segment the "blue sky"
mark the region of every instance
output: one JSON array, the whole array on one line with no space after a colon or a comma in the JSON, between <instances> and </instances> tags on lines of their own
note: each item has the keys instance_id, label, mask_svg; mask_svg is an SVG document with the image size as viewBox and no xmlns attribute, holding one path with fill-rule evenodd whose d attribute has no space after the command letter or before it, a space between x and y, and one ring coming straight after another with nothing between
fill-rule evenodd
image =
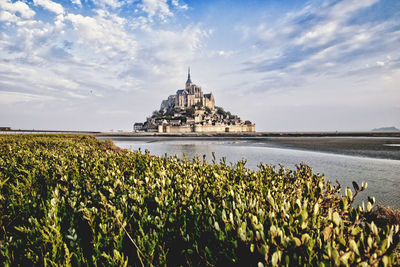
<instances>
[{"instance_id":1,"label":"blue sky","mask_svg":"<svg viewBox=\"0 0 400 267\"><path fill-rule=\"evenodd\" d=\"M192 70L192 81L202 87L205 93L213 91L218 105L256 123L257 131L364 131L383 126L400 126L400 0L288 1L226 1L152 0L68 0L60 1L44 0L22 1L0 0L0 126L25 129L94 130L131 130L133 122L142 121L159 107L162 100L184 86L188 65Z\"/></svg>"}]
</instances>

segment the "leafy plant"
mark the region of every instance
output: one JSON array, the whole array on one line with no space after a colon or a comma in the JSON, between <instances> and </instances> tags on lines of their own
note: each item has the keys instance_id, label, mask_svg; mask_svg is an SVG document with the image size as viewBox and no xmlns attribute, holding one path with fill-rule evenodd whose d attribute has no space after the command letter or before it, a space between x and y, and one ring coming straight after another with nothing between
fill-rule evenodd
<instances>
[{"instance_id":1,"label":"leafy plant","mask_svg":"<svg viewBox=\"0 0 400 267\"><path fill-rule=\"evenodd\" d=\"M1 135L0 143L0 260L5 265L137 265L141 266L162 265L178 266L243 265L273 266L282 265L332 265L387 266L400 264L396 249L399 243L399 225L376 223L373 214L374 198L370 198L366 206L353 207L352 203L359 192L367 188L366 184L353 184L354 190L345 189L345 195L340 195L340 186L334 186L322 176L313 174L311 167L301 164L294 170L260 164L257 172L246 168L244 161L229 165L222 161L209 164L198 158L192 160L151 156L148 152L131 152L117 148L111 141L100 141L90 136L68 135Z\"/></svg>"}]
</instances>

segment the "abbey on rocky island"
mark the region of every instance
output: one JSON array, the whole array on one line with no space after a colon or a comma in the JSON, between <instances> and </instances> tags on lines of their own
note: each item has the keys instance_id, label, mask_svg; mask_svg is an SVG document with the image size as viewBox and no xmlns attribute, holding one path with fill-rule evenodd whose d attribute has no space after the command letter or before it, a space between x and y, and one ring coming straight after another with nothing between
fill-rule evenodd
<instances>
[{"instance_id":1,"label":"abbey on rocky island","mask_svg":"<svg viewBox=\"0 0 400 267\"><path fill-rule=\"evenodd\" d=\"M184 89L177 90L176 94L170 95L167 99L162 101L159 111L154 111L152 116L147 118L146 122L142 123L135 123L133 128L135 132L145 131L146 132L173 133L189 133L193 132L200 133L221 133L232 132L236 133L243 132L255 132L255 125L248 121L242 121L237 115L233 115L229 112L226 112L220 107L215 106L215 101L212 93L204 94L199 86L192 83L190 75L190 69L189 67L187 81Z\"/></svg>"}]
</instances>

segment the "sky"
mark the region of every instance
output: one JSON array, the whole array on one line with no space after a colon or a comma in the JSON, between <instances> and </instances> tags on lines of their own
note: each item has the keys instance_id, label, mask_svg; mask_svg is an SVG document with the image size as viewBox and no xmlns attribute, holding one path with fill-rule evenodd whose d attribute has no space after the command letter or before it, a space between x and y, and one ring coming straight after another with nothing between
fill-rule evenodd
<instances>
[{"instance_id":1,"label":"sky","mask_svg":"<svg viewBox=\"0 0 400 267\"><path fill-rule=\"evenodd\" d=\"M400 0L326 0L322 1L278 0L105 0L29 0L22 1L0 0L0 125L20 129L115 131L132 131L133 122L142 122L155 110L159 109L162 100L184 87L190 65L192 82L202 87L204 93L214 93L216 105L255 123L257 131L368 131L376 127L394 126L400 129Z\"/></svg>"}]
</instances>

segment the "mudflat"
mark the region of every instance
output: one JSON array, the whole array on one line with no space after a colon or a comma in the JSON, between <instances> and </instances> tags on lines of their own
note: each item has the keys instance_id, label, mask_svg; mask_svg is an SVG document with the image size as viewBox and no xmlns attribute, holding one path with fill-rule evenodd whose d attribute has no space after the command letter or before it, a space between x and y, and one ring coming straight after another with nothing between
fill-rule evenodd
<instances>
[{"instance_id":1,"label":"mudflat","mask_svg":"<svg viewBox=\"0 0 400 267\"><path fill-rule=\"evenodd\" d=\"M400 138L363 137L277 137L275 138L268 138L261 141L261 143L265 142L266 145L270 146L317 151L341 154L377 158L400 160Z\"/></svg>"},{"instance_id":2,"label":"mudflat","mask_svg":"<svg viewBox=\"0 0 400 267\"><path fill-rule=\"evenodd\" d=\"M250 137L220 136L159 136L155 136L109 136L97 137L101 139L111 139L117 141L136 141L149 143L156 142L175 142L193 140L211 142L228 142L232 145L247 146L264 146L269 147L305 150L331 153L367 157L400 160L400 137L302 137L260 137L254 136Z\"/></svg>"}]
</instances>

